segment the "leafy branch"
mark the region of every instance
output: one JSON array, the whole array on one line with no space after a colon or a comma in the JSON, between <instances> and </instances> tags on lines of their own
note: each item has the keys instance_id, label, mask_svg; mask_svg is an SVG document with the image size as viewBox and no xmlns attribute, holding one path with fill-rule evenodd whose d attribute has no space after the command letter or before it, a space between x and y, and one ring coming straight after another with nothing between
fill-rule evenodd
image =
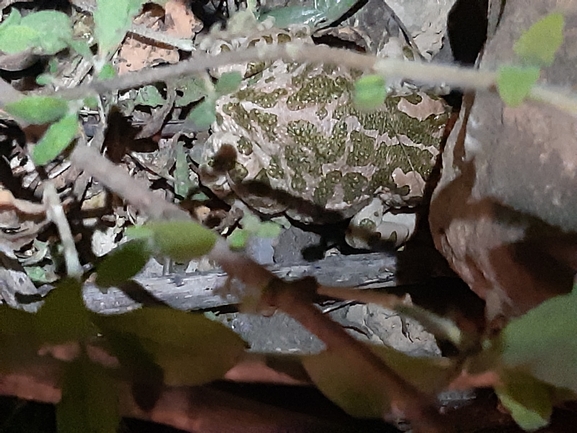
<instances>
[{"instance_id":1,"label":"leafy branch","mask_svg":"<svg viewBox=\"0 0 577 433\"><path fill-rule=\"evenodd\" d=\"M370 395L369 415L407 416L416 431L447 431L447 425L436 409L432 396L436 390L428 377L425 383L414 377L416 362L395 352L383 352L357 341L312 305L317 294L383 303L421 319L435 329L437 335L451 340L462 351L461 358L441 365L435 360L419 359L419 367L429 374L442 372L443 387L460 382L470 385L474 380L463 381L462 373L477 377L492 373L484 385L493 386L521 426L530 430L546 423L554 402L574 397L577 386L541 367L551 360L546 346L528 354L526 348L535 346L535 325L561 303L566 307L562 318L574 317L577 295L573 294L544 303L532 313L511 323L499 337L465 336L456 326L429 313L405 307L397 297L350 293L319 286L310 278L288 283L278 278L246 256L231 250L225 240L195 222L182 208L162 200L92 148L77 142L69 155L71 163L150 217L150 222L132 231L133 241L110 254L97 270L97 283L104 287L124 283L137 273L150 255L159 253L182 261L204 255L219 263L225 272L247 285L259 311L278 309L293 317L324 342L328 350L318 358L303 358L303 364L318 386L352 413L366 415L319 370L317 362L338 358L349 371L359 372L360 380L338 377L356 395ZM244 352L243 342L235 335L202 316L148 309L117 317L103 317L87 312L81 298L81 270L75 253L71 234L54 191L48 186L45 202L66 246L69 278L63 280L35 317L3 308L0 317L0 338L12 344L24 334L34 335L33 350L42 350L57 359L59 345L75 341L66 368L62 399L59 405L59 424L64 432L82 424L73 414L78 413L97 423L86 408L115 385L114 379L119 370L152 377L153 381L166 384L196 384L222 377ZM545 102L573 114L577 113L577 94L536 83L541 67L551 62L563 29L563 19L554 14L527 31L514 50L525 64L520 67L503 66L498 72L387 59L321 46L307 46L297 43L254 48L216 55L195 55L191 60L175 65L92 82L75 88L59 90L42 96L20 96L5 81L0 81L0 106L24 123L51 124L41 141L33 148L32 158L37 165L47 164L75 141L79 127L77 100L197 73L220 66L251 61L283 59L290 62L335 63L388 79L395 78L478 91L498 91L505 102L515 105L527 98ZM99 50L93 62L98 73L105 71L106 63L143 2L129 1L120 10L115 2L104 0L95 16L98 25ZM40 36L31 31L27 19L15 16L0 31L0 42L12 32L24 32L30 37L17 50L32 48ZM92 342L101 334L108 340L105 352L116 358L112 366L90 357ZM195 362L210 370L201 377L182 373L183 367ZM67 31L42 50L56 52L69 44ZM95 413L106 417L116 401L107 397ZM537 44L542 32L554 34L553 46ZM119 10L111 35L101 27ZM88 397L89 401L81 402L82 410L77 412L70 396ZM11 353L2 353L3 369L12 366ZM368 80L359 84L383 88L383 80ZM405 364L413 366L411 371L402 370ZM560 363L560 367L567 369L573 364ZM87 54L84 46L75 48ZM555 347L566 341L563 337ZM214 370L206 366L217 364Z\"/></svg>"}]
</instances>

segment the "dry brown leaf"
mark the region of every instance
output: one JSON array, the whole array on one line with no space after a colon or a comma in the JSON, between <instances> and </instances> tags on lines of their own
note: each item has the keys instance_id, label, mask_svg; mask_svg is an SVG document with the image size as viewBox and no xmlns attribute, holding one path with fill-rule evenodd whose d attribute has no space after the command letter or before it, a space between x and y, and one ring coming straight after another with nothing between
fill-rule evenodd
<instances>
[{"instance_id":1,"label":"dry brown leaf","mask_svg":"<svg viewBox=\"0 0 577 433\"><path fill-rule=\"evenodd\" d=\"M139 36L132 34L126 37L120 49L116 62L119 75L140 70L146 67L154 66L160 62L176 63L180 60L180 56L176 48L165 48L154 45L154 42ZM135 19L135 24L143 26L157 32L161 30L161 16L158 9L154 9L144 13Z\"/></svg>"},{"instance_id":2,"label":"dry brown leaf","mask_svg":"<svg viewBox=\"0 0 577 433\"><path fill-rule=\"evenodd\" d=\"M165 14L165 31L172 36L180 38L192 38L194 34L202 28L202 23L195 17L191 11L182 0L168 0L164 6Z\"/></svg>"}]
</instances>

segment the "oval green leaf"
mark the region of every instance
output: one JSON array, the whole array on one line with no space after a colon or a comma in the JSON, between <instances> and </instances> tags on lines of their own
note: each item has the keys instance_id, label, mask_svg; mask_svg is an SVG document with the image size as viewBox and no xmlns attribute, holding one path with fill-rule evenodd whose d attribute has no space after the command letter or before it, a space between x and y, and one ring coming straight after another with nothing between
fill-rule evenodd
<instances>
[{"instance_id":1,"label":"oval green leaf","mask_svg":"<svg viewBox=\"0 0 577 433\"><path fill-rule=\"evenodd\" d=\"M237 228L226 238L230 248L234 250L242 250L246 247L248 242L251 237L251 233L245 229Z\"/></svg>"},{"instance_id":2,"label":"oval green leaf","mask_svg":"<svg viewBox=\"0 0 577 433\"><path fill-rule=\"evenodd\" d=\"M215 102L212 98L208 97L196 106L190 113L186 118L192 120L194 124L197 128L202 130L207 129L216 121L216 113Z\"/></svg>"},{"instance_id":3,"label":"oval green leaf","mask_svg":"<svg viewBox=\"0 0 577 433\"><path fill-rule=\"evenodd\" d=\"M61 400L56 407L57 432L62 433L95 432L116 432L120 421L120 417L118 405L118 385L112 377L111 372L101 366L94 363L83 357L69 364L64 373Z\"/></svg>"},{"instance_id":4,"label":"oval green leaf","mask_svg":"<svg viewBox=\"0 0 577 433\"><path fill-rule=\"evenodd\" d=\"M78 119L76 114L69 114L52 125L48 129L44 135L34 147L32 151L32 159L36 165L42 165L46 164L54 159L67 148L74 139L78 133L79 125Z\"/></svg>"},{"instance_id":5,"label":"oval green leaf","mask_svg":"<svg viewBox=\"0 0 577 433\"><path fill-rule=\"evenodd\" d=\"M508 367L523 367L525 371L541 381L577 392L577 338L577 294L574 288L573 293L549 299L520 317L511 321L505 328L500 336L503 360Z\"/></svg>"},{"instance_id":6,"label":"oval green leaf","mask_svg":"<svg viewBox=\"0 0 577 433\"><path fill-rule=\"evenodd\" d=\"M94 33L95 38L98 44L99 57L103 59L107 57L109 53L116 49L117 45L121 43L127 31L130 27L133 19L139 12L143 4L143 0L98 0L96 9L93 15L95 24Z\"/></svg>"},{"instance_id":7,"label":"oval green leaf","mask_svg":"<svg viewBox=\"0 0 577 433\"><path fill-rule=\"evenodd\" d=\"M242 75L236 71L231 72L226 72L222 74L218 80L215 85L215 90L219 95L223 95L231 93L237 90L242 82Z\"/></svg>"},{"instance_id":8,"label":"oval green leaf","mask_svg":"<svg viewBox=\"0 0 577 433\"><path fill-rule=\"evenodd\" d=\"M260 15L259 20L263 20L269 17L274 17L276 27L283 28L287 27L292 24L304 24L316 29L330 24L341 17L355 5L359 2L356 0L323 0L325 1L315 2L315 6L306 6L304 5L279 7Z\"/></svg>"},{"instance_id":9,"label":"oval green leaf","mask_svg":"<svg viewBox=\"0 0 577 433\"><path fill-rule=\"evenodd\" d=\"M520 105L529 94L540 76L540 69L536 67L503 66L499 68L497 79L497 86L499 94L503 101L509 106L514 107Z\"/></svg>"},{"instance_id":10,"label":"oval green leaf","mask_svg":"<svg viewBox=\"0 0 577 433\"><path fill-rule=\"evenodd\" d=\"M41 37L39 33L34 29L26 26L17 25L7 27L0 32L0 51L9 54L13 54L25 51L39 46Z\"/></svg>"},{"instance_id":11,"label":"oval green leaf","mask_svg":"<svg viewBox=\"0 0 577 433\"><path fill-rule=\"evenodd\" d=\"M10 14L7 16L5 16L0 24L0 32L1 32L7 28L16 25L20 24L22 18L21 14L18 9L14 8L12 8Z\"/></svg>"},{"instance_id":12,"label":"oval green leaf","mask_svg":"<svg viewBox=\"0 0 577 433\"><path fill-rule=\"evenodd\" d=\"M508 410L515 421L524 431L534 431L546 426L549 422L550 417L552 413L552 391L551 387L526 374L516 371L507 370L501 377L503 385L495 387L495 391L501 402Z\"/></svg>"},{"instance_id":13,"label":"oval green leaf","mask_svg":"<svg viewBox=\"0 0 577 433\"><path fill-rule=\"evenodd\" d=\"M139 347L151 355L152 360L163 369L165 383L172 386L185 386L198 385L222 378L227 371L234 366L245 347L245 342L235 333L223 325L206 318L201 314L193 314L161 307L159 308L147 308L115 316L99 316L94 319L102 331L109 335L116 335L122 338L135 337L139 343Z\"/></svg>"},{"instance_id":14,"label":"oval green leaf","mask_svg":"<svg viewBox=\"0 0 577 433\"><path fill-rule=\"evenodd\" d=\"M142 239L128 242L118 247L107 255L97 268L97 275L95 280L95 284L100 287L105 288L116 286L125 282L136 275L146 264L150 257L150 252L148 246L148 242Z\"/></svg>"},{"instance_id":15,"label":"oval green leaf","mask_svg":"<svg viewBox=\"0 0 577 433\"><path fill-rule=\"evenodd\" d=\"M205 80L199 77L186 77L176 81L176 85L179 93L175 101L175 107L184 107L207 96L209 92L206 88Z\"/></svg>"},{"instance_id":16,"label":"oval green leaf","mask_svg":"<svg viewBox=\"0 0 577 433\"><path fill-rule=\"evenodd\" d=\"M147 85L137 90L137 93L135 99L135 104L140 105L152 107L157 107L166 104L165 98L161 95L159 91L155 86L151 85Z\"/></svg>"},{"instance_id":17,"label":"oval green leaf","mask_svg":"<svg viewBox=\"0 0 577 433\"><path fill-rule=\"evenodd\" d=\"M378 75L368 75L358 79L355 83L354 90L354 103L357 108L364 110L373 110L382 106L387 95L387 91L384 78Z\"/></svg>"},{"instance_id":18,"label":"oval green leaf","mask_svg":"<svg viewBox=\"0 0 577 433\"><path fill-rule=\"evenodd\" d=\"M552 64L555 56L563 41L564 18L561 13L551 13L532 25L518 40L514 46L515 53L525 62L532 65L541 66L548 66Z\"/></svg>"},{"instance_id":19,"label":"oval green leaf","mask_svg":"<svg viewBox=\"0 0 577 433\"><path fill-rule=\"evenodd\" d=\"M111 79L117 76L117 72L112 64L108 63L107 63L102 66L102 67L98 74L98 79L101 80L106 80Z\"/></svg>"},{"instance_id":20,"label":"oval green leaf","mask_svg":"<svg viewBox=\"0 0 577 433\"><path fill-rule=\"evenodd\" d=\"M324 394L349 414L356 417L363 417L380 418L390 410L390 400L387 394L387 386L381 375L373 375L366 371L365 364L361 361L352 361L332 352L326 351L317 355L303 356L302 361L303 365L313 381ZM428 357L412 357L386 346L380 346L368 345L374 353L380 357L387 365L403 378L420 390L428 394L433 394L439 392L447 386L453 373L450 361L444 358Z\"/></svg>"},{"instance_id":21,"label":"oval green leaf","mask_svg":"<svg viewBox=\"0 0 577 433\"><path fill-rule=\"evenodd\" d=\"M51 10L44 10L28 14L21 19L21 25L34 29L39 35L39 44L44 54L54 54L67 47L72 40L73 34L72 23L68 15L62 12Z\"/></svg>"},{"instance_id":22,"label":"oval green leaf","mask_svg":"<svg viewBox=\"0 0 577 433\"><path fill-rule=\"evenodd\" d=\"M271 221L265 221L260 224L256 233L256 237L267 238L276 238L281 235L282 227L278 224Z\"/></svg>"},{"instance_id":23,"label":"oval green leaf","mask_svg":"<svg viewBox=\"0 0 577 433\"><path fill-rule=\"evenodd\" d=\"M44 124L55 121L63 117L68 111L68 101L62 98L47 96L26 96L17 101L6 104L5 108L8 113L31 124Z\"/></svg>"},{"instance_id":24,"label":"oval green leaf","mask_svg":"<svg viewBox=\"0 0 577 433\"><path fill-rule=\"evenodd\" d=\"M79 281L71 278L66 278L59 283L49 294L44 304L41 308L37 315L38 323L38 333L45 342L50 343L60 343L80 340L85 338L94 334L94 329L89 318L89 313L84 304L82 293L82 286Z\"/></svg>"},{"instance_id":25,"label":"oval green leaf","mask_svg":"<svg viewBox=\"0 0 577 433\"><path fill-rule=\"evenodd\" d=\"M158 248L160 253L170 257L178 262L186 262L206 254L212 249L217 239L217 235L208 229L193 221L175 221L152 222L145 225L152 232L154 245Z\"/></svg>"}]
</instances>

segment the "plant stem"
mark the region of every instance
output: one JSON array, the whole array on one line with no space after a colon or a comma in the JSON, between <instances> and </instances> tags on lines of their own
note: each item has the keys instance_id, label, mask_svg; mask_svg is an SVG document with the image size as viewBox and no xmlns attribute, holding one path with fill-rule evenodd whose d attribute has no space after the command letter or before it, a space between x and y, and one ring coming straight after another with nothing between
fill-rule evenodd
<instances>
[{"instance_id":1,"label":"plant stem","mask_svg":"<svg viewBox=\"0 0 577 433\"><path fill-rule=\"evenodd\" d=\"M356 53L349 50L333 48L321 45L314 46L297 43L286 43L212 55L208 54L198 55L186 61L173 65L130 73L105 81L95 81L75 88L57 90L54 95L71 99L79 99L95 93L104 93L138 87L155 82L172 80L179 77L198 73L221 66L259 60L270 61L280 59L291 62L308 62L316 64L332 64L382 75L386 79L401 79L434 85L443 84L455 89L485 91L496 91L496 72L455 66L406 61L394 59L381 59L369 54ZM547 103L573 114L577 113L577 95L568 90L542 85L535 85L528 98Z\"/></svg>"}]
</instances>

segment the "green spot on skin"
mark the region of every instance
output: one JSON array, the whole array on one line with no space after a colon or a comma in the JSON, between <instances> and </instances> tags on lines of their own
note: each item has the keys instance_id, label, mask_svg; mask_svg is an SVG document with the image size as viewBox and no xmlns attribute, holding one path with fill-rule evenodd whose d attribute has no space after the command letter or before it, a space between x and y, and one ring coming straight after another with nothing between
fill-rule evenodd
<instances>
[{"instance_id":1,"label":"green spot on skin","mask_svg":"<svg viewBox=\"0 0 577 433\"><path fill-rule=\"evenodd\" d=\"M290 35L286 33L280 33L277 35L277 39L278 43L286 43L291 41L292 39Z\"/></svg>"},{"instance_id":2,"label":"green spot on skin","mask_svg":"<svg viewBox=\"0 0 577 433\"><path fill-rule=\"evenodd\" d=\"M311 151L305 147L294 145L291 146L285 146L285 157L287 165L289 166L294 173L301 173L301 172L310 174L314 176L321 176L321 167L318 161L316 161L311 155Z\"/></svg>"},{"instance_id":3,"label":"green spot on skin","mask_svg":"<svg viewBox=\"0 0 577 433\"><path fill-rule=\"evenodd\" d=\"M321 181L318 185L314 192L313 199L314 203L320 206L326 206L329 200L333 197L335 192L335 188L341 181L342 176L341 172L337 171L333 171L328 173Z\"/></svg>"},{"instance_id":4,"label":"green spot on skin","mask_svg":"<svg viewBox=\"0 0 577 433\"><path fill-rule=\"evenodd\" d=\"M277 179L282 179L284 176L284 171L282 170L278 156L273 156L271 159L269 166L267 169L267 174L270 178Z\"/></svg>"},{"instance_id":5,"label":"green spot on skin","mask_svg":"<svg viewBox=\"0 0 577 433\"><path fill-rule=\"evenodd\" d=\"M263 131L267 136L269 140L274 141L276 138L275 130L278 124L278 118L275 114L269 113L264 112L254 109L250 111L249 117L254 125L258 125L261 131Z\"/></svg>"},{"instance_id":6,"label":"green spot on skin","mask_svg":"<svg viewBox=\"0 0 577 433\"><path fill-rule=\"evenodd\" d=\"M287 124L287 132L289 137L300 147L304 147L309 145L312 137L316 137L319 135L316 129L316 126L310 122L305 120L299 120L297 121L292 121Z\"/></svg>"},{"instance_id":7,"label":"green spot on skin","mask_svg":"<svg viewBox=\"0 0 577 433\"><path fill-rule=\"evenodd\" d=\"M358 223L358 227L368 232L372 232L376 231L377 226L375 222L369 219L365 218Z\"/></svg>"},{"instance_id":8,"label":"green spot on skin","mask_svg":"<svg viewBox=\"0 0 577 433\"><path fill-rule=\"evenodd\" d=\"M313 155L318 164L332 163L337 161L344 153L346 146L346 123L341 123L336 126L331 137L327 137L319 131L315 125L310 122L303 120L289 122L287 126L287 132L297 148L300 148L302 153L308 153ZM296 171L304 169L296 165L292 167ZM310 157L306 164L311 164Z\"/></svg>"},{"instance_id":9,"label":"green spot on skin","mask_svg":"<svg viewBox=\"0 0 577 433\"><path fill-rule=\"evenodd\" d=\"M244 73L244 78L248 78L253 76L263 71L266 67L267 66L265 62L252 62L248 64L247 63L247 68L245 74Z\"/></svg>"},{"instance_id":10,"label":"green spot on skin","mask_svg":"<svg viewBox=\"0 0 577 433\"><path fill-rule=\"evenodd\" d=\"M358 201L358 198L361 197L369 183L368 179L360 173L356 173L348 173L343 176L342 185L344 192L344 201L348 203L352 203Z\"/></svg>"},{"instance_id":11,"label":"green spot on skin","mask_svg":"<svg viewBox=\"0 0 577 433\"><path fill-rule=\"evenodd\" d=\"M232 170L229 171L229 175L231 179L234 183L240 183L244 181L244 180L248 175L249 174L247 169L241 164L237 162L236 161L235 166Z\"/></svg>"},{"instance_id":12,"label":"green spot on skin","mask_svg":"<svg viewBox=\"0 0 577 433\"><path fill-rule=\"evenodd\" d=\"M265 109L274 107L278 102L280 98L287 94L287 89L276 89L270 92L257 91L251 88L246 88L241 90L240 90L234 95L238 100L243 101L247 101L252 102L257 105Z\"/></svg>"},{"instance_id":13,"label":"green spot on skin","mask_svg":"<svg viewBox=\"0 0 577 433\"><path fill-rule=\"evenodd\" d=\"M396 186L392 177L392 173L394 169L392 166L387 166L377 170L371 178L370 185L370 191L376 191L380 187L384 187L390 189L394 189Z\"/></svg>"},{"instance_id":14,"label":"green spot on skin","mask_svg":"<svg viewBox=\"0 0 577 433\"><path fill-rule=\"evenodd\" d=\"M332 77L323 75L307 76L306 72L293 78L292 85L299 90L291 95L287 98L287 107L292 111L296 111L301 110L312 104L319 104L328 103L341 97L343 93L351 91L351 82L341 77Z\"/></svg>"},{"instance_id":15,"label":"green spot on skin","mask_svg":"<svg viewBox=\"0 0 577 433\"><path fill-rule=\"evenodd\" d=\"M270 186L270 180L267 174L267 172L264 168L262 169L261 169L254 179L254 181L259 182L265 185Z\"/></svg>"},{"instance_id":16,"label":"green spot on skin","mask_svg":"<svg viewBox=\"0 0 577 433\"><path fill-rule=\"evenodd\" d=\"M305 180L301 175L297 174L294 174L291 183L291 187L295 192L302 193L307 190L306 189L307 185Z\"/></svg>"},{"instance_id":17,"label":"green spot on skin","mask_svg":"<svg viewBox=\"0 0 577 433\"><path fill-rule=\"evenodd\" d=\"M396 144L398 145L389 145L381 144L376 154L380 166L398 167L406 173L409 171L417 171L423 178L427 178L430 173L435 162L435 157L427 150L411 146Z\"/></svg>"},{"instance_id":18,"label":"green spot on skin","mask_svg":"<svg viewBox=\"0 0 577 433\"><path fill-rule=\"evenodd\" d=\"M233 103L228 103L223 106L223 112L229 116L230 116L234 123L248 131L250 131L252 126L249 114L240 103L237 102Z\"/></svg>"},{"instance_id":19,"label":"green spot on skin","mask_svg":"<svg viewBox=\"0 0 577 433\"><path fill-rule=\"evenodd\" d=\"M251 142L246 138L241 136L238 142L237 149L238 153L247 156L251 155L253 151L253 146Z\"/></svg>"},{"instance_id":20,"label":"green spot on skin","mask_svg":"<svg viewBox=\"0 0 577 433\"><path fill-rule=\"evenodd\" d=\"M357 131L352 131L350 135L350 140L352 144L351 150L347 158L347 164L351 166L365 166L373 162L374 158L374 145L375 139Z\"/></svg>"}]
</instances>

